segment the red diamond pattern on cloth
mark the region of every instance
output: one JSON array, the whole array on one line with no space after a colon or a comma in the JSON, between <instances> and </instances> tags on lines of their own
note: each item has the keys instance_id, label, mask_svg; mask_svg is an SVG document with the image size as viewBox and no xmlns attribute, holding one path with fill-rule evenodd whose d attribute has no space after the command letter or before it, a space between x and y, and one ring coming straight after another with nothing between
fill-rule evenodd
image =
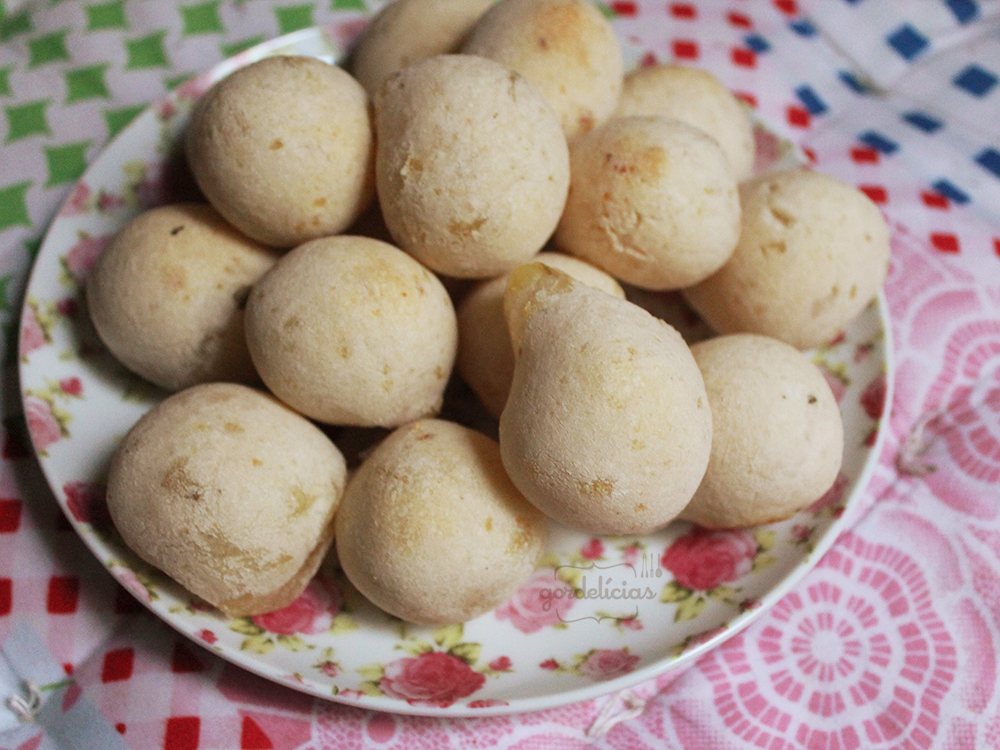
<instances>
[{"instance_id":1,"label":"red diamond pattern on cloth","mask_svg":"<svg viewBox=\"0 0 1000 750\"><path fill-rule=\"evenodd\" d=\"M167 720L163 746L164 750L198 750L200 738L200 718L196 716L183 716L181 717L172 717Z\"/></svg>"},{"instance_id":2,"label":"red diamond pattern on cloth","mask_svg":"<svg viewBox=\"0 0 1000 750\"><path fill-rule=\"evenodd\" d=\"M859 148L861 147L850 150L851 158L855 163L862 164L870 163L871 164L877 164L879 161L879 156L878 152L870 148Z\"/></svg>"},{"instance_id":3,"label":"red diamond pattern on cloth","mask_svg":"<svg viewBox=\"0 0 1000 750\"><path fill-rule=\"evenodd\" d=\"M753 51L745 48L734 48L731 53L731 57L734 64L741 67L751 68L756 67L756 56Z\"/></svg>"},{"instance_id":4,"label":"red diamond pattern on cloth","mask_svg":"<svg viewBox=\"0 0 1000 750\"><path fill-rule=\"evenodd\" d=\"M888 195L886 190L883 186L862 185L858 188L869 197L875 204L885 204L888 200Z\"/></svg>"},{"instance_id":5,"label":"red diamond pattern on cloth","mask_svg":"<svg viewBox=\"0 0 1000 750\"><path fill-rule=\"evenodd\" d=\"M72 614L76 612L79 598L79 579L75 576L52 576L49 581L46 605L47 612L51 614Z\"/></svg>"},{"instance_id":6,"label":"red diamond pattern on cloth","mask_svg":"<svg viewBox=\"0 0 1000 750\"><path fill-rule=\"evenodd\" d=\"M997 256L1000 257L1000 238L994 238L993 242L994 246L994 249Z\"/></svg>"},{"instance_id":7,"label":"red diamond pattern on cloth","mask_svg":"<svg viewBox=\"0 0 1000 750\"><path fill-rule=\"evenodd\" d=\"M943 210L947 210L951 207L947 197L938 193L929 191L921 192L921 199L924 205L930 208Z\"/></svg>"},{"instance_id":8,"label":"red diamond pattern on cloth","mask_svg":"<svg viewBox=\"0 0 1000 750\"><path fill-rule=\"evenodd\" d=\"M0 616L4 616L9 615L12 609L12 580L9 578L2 578L0 581Z\"/></svg>"},{"instance_id":9,"label":"red diamond pattern on cloth","mask_svg":"<svg viewBox=\"0 0 1000 750\"><path fill-rule=\"evenodd\" d=\"M694 6L686 3L673 3L670 7L670 13L672 17L680 19L695 19L697 16L697 11Z\"/></svg>"},{"instance_id":10,"label":"red diamond pattern on cloth","mask_svg":"<svg viewBox=\"0 0 1000 750\"><path fill-rule=\"evenodd\" d=\"M269 750L274 748L274 744L255 721L249 717L244 717L242 724L241 731L240 746L241 750Z\"/></svg>"},{"instance_id":11,"label":"red diamond pattern on cloth","mask_svg":"<svg viewBox=\"0 0 1000 750\"><path fill-rule=\"evenodd\" d=\"M949 253L958 253L960 249L959 241L956 235L948 233L931 233L930 240L934 248L942 252Z\"/></svg>"},{"instance_id":12,"label":"red diamond pattern on cloth","mask_svg":"<svg viewBox=\"0 0 1000 750\"><path fill-rule=\"evenodd\" d=\"M128 680L132 676L134 665L134 650L130 648L123 648L107 652L104 658L102 670L101 679L104 683Z\"/></svg>"},{"instance_id":13,"label":"red diamond pattern on cloth","mask_svg":"<svg viewBox=\"0 0 1000 750\"><path fill-rule=\"evenodd\" d=\"M774 4L779 10L788 15L798 15L798 8L795 0L775 0Z\"/></svg>"},{"instance_id":14,"label":"red diamond pattern on cloth","mask_svg":"<svg viewBox=\"0 0 1000 750\"><path fill-rule=\"evenodd\" d=\"M673 54L676 59L693 60L698 59L699 55L699 48L696 42L688 40L675 40L672 45Z\"/></svg>"},{"instance_id":15,"label":"red diamond pattern on cloth","mask_svg":"<svg viewBox=\"0 0 1000 750\"><path fill-rule=\"evenodd\" d=\"M205 666L186 643L178 641L175 642L171 662L171 671L176 674L185 673L195 673L205 671Z\"/></svg>"},{"instance_id":16,"label":"red diamond pattern on cloth","mask_svg":"<svg viewBox=\"0 0 1000 750\"><path fill-rule=\"evenodd\" d=\"M618 1L610 3L610 7L614 13L620 16L627 17L631 17L637 15L637 7L635 3L628 0L618 0Z\"/></svg>"},{"instance_id":17,"label":"red diamond pattern on cloth","mask_svg":"<svg viewBox=\"0 0 1000 750\"><path fill-rule=\"evenodd\" d=\"M792 105L787 108L786 116L789 124L795 127L802 128L807 128L811 123L811 116L807 109Z\"/></svg>"},{"instance_id":18,"label":"red diamond pattern on cloth","mask_svg":"<svg viewBox=\"0 0 1000 750\"><path fill-rule=\"evenodd\" d=\"M752 20L744 14L736 12L731 12L726 16L730 24L738 28L751 29L753 26Z\"/></svg>"},{"instance_id":19,"label":"red diamond pattern on cloth","mask_svg":"<svg viewBox=\"0 0 1000 750\"><path fill-rule=\"evenodd\" d=\"M20 525L22 509L22 502L18 499L0 499L0 533L12 533L17 531Z\"/></svg>"}]
</instances>

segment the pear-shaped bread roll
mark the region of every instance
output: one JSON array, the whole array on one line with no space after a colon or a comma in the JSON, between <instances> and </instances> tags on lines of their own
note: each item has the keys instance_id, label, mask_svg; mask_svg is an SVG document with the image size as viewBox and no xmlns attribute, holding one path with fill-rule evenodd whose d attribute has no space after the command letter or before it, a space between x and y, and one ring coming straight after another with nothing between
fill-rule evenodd
<instances>
[{"instance_id":1,"label":"pear-shaped bread roll","mask_svg":"<svg viewBox=\"0 0 1000 750\"><path fill-rule=\"evenodd\" d=\"M516 486L539 509L564 525L595 534L644 534L667 524L686 506L703 476L711 450L712 420L702 378L687 345L672 327L631 303L589 287L541 263L530 263L513 271L504 300L515 353L515 370L510 394L500 420L499 435L504 466Z\"/></svg>"},{"instance_id":2,"label":"pear-shaped bread roll","mask_svg":"<svg viewBox=\"0 0 1000 750\"><path fill-rule=\"evenodd\" d=\"M330 546L334 531L333 518L346 481L346 466L340 451L316 426L263 392L239 384L212 383L194 386L170 396L146 414L130 429L114 455L108 475L107 503L115 525L129 548L192 592L233 617L263 613L285 607L303 591Z\"/></svg>"}]
</instances>

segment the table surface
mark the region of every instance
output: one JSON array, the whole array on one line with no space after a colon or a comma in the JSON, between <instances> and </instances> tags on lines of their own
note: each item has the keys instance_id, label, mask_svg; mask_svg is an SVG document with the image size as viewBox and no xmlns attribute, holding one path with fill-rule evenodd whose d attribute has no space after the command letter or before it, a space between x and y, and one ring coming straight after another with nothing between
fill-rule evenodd
<instances>
[{"instance_id":1,"label":"table surface","mask_svg":"<svg viewBox=\"0 0 1000 750\"><path fill-rule=\"evenodd\" d=\"M360 0L212 0L179 5L167 0L0 0L0 321L4 325L0 478L0 723L0 748L466 748L992 748L1000 746L1000 261L1000 12L997 3L962 0L784 0L616 1L606 6L618 33L653 50L646 62L673 60L709 69L753 108L770 129L799 145L816 168L858 186L880 206L893 229L893 257L885 292L891 315L896 374L887 439L877 469L848 530L793 591L746 629L690 666L624 692L537 713L473 719L405 717L350 708L273 685L217 658L156 620L98 564L66 522L29 449L17 380L19 316L28 271L50 221L85 167L130 119L188 77L257 42L309 25L330 25L349 42L373 11Z\"/></svg>"}]
</instances>

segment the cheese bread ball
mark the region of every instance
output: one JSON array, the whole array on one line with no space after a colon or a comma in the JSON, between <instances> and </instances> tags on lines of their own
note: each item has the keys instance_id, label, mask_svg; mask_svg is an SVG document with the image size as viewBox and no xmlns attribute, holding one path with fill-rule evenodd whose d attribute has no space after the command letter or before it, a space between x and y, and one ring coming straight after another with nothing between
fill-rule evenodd
<instances>
[{"instance_id":1,"label":"cheese bread ball","mask_svg":"<svg viewBox=\"0 0 1000 750\"><path fill-rule=\"evenodd\" d=\"M507 400L514 369L514 354L503 309L503 295L507 285L508 274L493 279L480 282L462 300L457 309L459 340L456 369L476 394L490 415L498 419ZM531 260L560 270L588 285L623 299L626 294L614 278L585 261L558 252L541 252Z\"/></svg>"},{"instance_id":2,"label":"cheese bread ball","mask_svg":"<svg viewBox=\"0 0 1000 750\"><path fill-rule=\"evenodd\" d=\"M622 90L624 67L622 51L614 30L595 5L585 0L499 0L473 27L462 49L465 53L479 55L495 60L519 72L539 88L555 110L568 140L605 122L614 112Z\"/></svg>"},{"instance_id":3,"label":"cheese bread ball","mask_svg":"<svg viewBox=\"0 0 1000 750\"><path fill-rule=\"evenodd\" d=\"M387 79L375 101L377 135L377 190L385 222L398 245L434 271L458 278L485 278L498 275L532 258L550 237L565 204L569 181L568 148L556 118L540 93L522 76L495 62L470 55L439 55L408 66Z\"/></svg>"},{"instance_id":4,"label":"cheese bread ball","mask_svg":"<svg viewBox=\"0 0 1000 750\"><path fill-rule=\"evenodd\" d=\"M646 115L677 119L699 128L717 140L729 159L737 180L742 181L751 177L755 156L755 145L752 121L737 98L710 72L697 68L671 64L663 64L635 69L625 76L623 89L616 116Z\"/></svg>"},{"instance_id":5,"label":"cheese bread ball","mask_svg":"<svg viewBox=\"0 0 1000 750\"><path fill-rule=\"evenodd\" d=\"M740 208L737 182L728 159L716 141L697 128L679 121L647 116L617 118L571 143L571 190L555 235L555 243L561 250L587 260L621 280L644 289L661 290L681 288L699 282L720 268L731 256L740 234Z\"/></svg>"},{"instance_id":6,"label":"cheese bread ball","mask_svg":"<svg viewBox=\"0 0 1000 750\"><path fill-rule=\"evenodd\" d=\"M221 80L198 101L191 115L185 142L188 163L198 184L209 201L236 227L262 243L286 249L316 237L342 232L362 212L374 196L374 143L368 97L361 85L344 70L314 58L299 56L277 56L252 63Z\"/></svg>"},{"instance_id":7,"label":"cheese bread ball","mask_svg":"<svg viewBox=\"0 0 1000 750\"><path fill-rule=\"evenodd\" d=\"M338 558L348 579L370 601L388 613L409 622L447 624L468 621L504 603L533 570L547 539L547 520L521 496L504 471L496 442L473 430L444 420L421 420L396 429L363 463L352 477L336 518Z\"/></svg>"},{"instance_id":8,"label":"cheese bread ball","mask_svg":"<svg viewBox=\"0 0 1000 750\"><path fill-rule=\"evenodd\" d=\"M680 517L710 528L744 527L784 520L819 499L833 484L841 465L844 443L843 423L837 402L821 371L799 350L775 339L755 334L734 334L713 338L690 347L703 376L713 419L713 441L711 455L704 479Z\"/></svg>"},{"instance_id":9,"label":"cheese bread ball","mask_svg":"<svg viewBox=\"0 0 1000 750\"><path fill-rule=\"evenodd\" d=\"M503 301L515 354L515 371L510 393L499 422L499 440L505 469L522 494L545 514L569 527L593 534L629 535L650 533L672 521L688 503L701 480L710 456L713 425L702 377L685 342L675 330L632 303L590 287L538 262L521 266L511 274Z\"/></svg>"},{"instance_id":10,"label":"cheese bread ball","mask_svg":"<svg viewBox=\"0 0 1000 750\"><path fill-rule=\"evenodd\" d=\"M352 54L351 71L370 96L374 97L384 79L405 66L434 55L457 52L470 28L491 5L491 0L393 0L377 13L363 32Z\"/></svg>"},{"instance_id":11,"label":"cheese bread ball","mask_svg":"<svg viewBox=\"0 0 1000 750\"><path fill-rule=\"evenodd\" d=\"M305 588L331 545L334 531L333 519L346 482L345 461L336 446L314 425L263 392L237 384L215 383L198 385L172 395L144 415L129 431L113 455L107 482L107 501L112 519L127 545L147 562L161 569L184 587L233 618L277 610L291 603Z\"/></svg>"},{"instance_id":12,"label":"cheese bread ball","mask_svg":"<svg viewBox=\"0 0 1000 750\"><path fill-rule=\"evenodd\" d=\"M803 350L830 342L875 298L887 274L890 252L888 227L878 207L859 190L832 177L806 169L779 171L741 184L740 193L743 215L742 233L732 257L716 274L682 292L689 303L719 333L752 332L775 337Z\"/></svg>"},{"instance_id":13,"label":"cheese bread ball","mask_svg":"<svg viewBox=\"0 0 1000 750\"><path fill-rule=\"evenodd\" d=\"M264 383L284 402L312 419L331 424L391 427L438 412L454 360L457 343L457 327L453 305L442 283L422 265L396 247L375 239L347 235L313 240L290 251L252 288L246 309L245 328L249 351Z\"/></svg>"},{"instance_id":14,"label":"cheese bread ball","mask_svg":"<svg viewBox=\"0 0 1000 750\"><path fill-rule=\"evenodd\" d=\"M250 287L277 261L278 253L238 233L208 204L176 204L147 210L128 222L107 245L86 280L88 311L102 342L123 365L153 383L170 391L212 380L254 381L257 377L243 335L243 310Z\"/></svg>"}]
</instances>

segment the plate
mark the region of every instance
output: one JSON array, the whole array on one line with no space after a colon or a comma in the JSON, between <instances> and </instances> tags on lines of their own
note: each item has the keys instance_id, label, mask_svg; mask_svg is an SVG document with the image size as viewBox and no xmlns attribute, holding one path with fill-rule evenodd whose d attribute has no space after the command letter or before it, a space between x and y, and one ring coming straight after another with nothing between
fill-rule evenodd
<instances>
[{"instance_id":1,"label":"plate","mask_svg":"<svg viewBox=\"0 0 1000 750\"><path fill-rule=\"evenodd\" d=\"M104 503L103 482L113 449L132 424L165 395L120 367L102 347L87 318L80 283L108 240L127 220L145 208L185 196L192 186L178 157L178 136L196 96L233 69L269 55L292 53L340 60L344 26L307 29L257 46L187 82L135 120L106 149L77 184L50 227L29 279L20 335L20 371L23 403L35 450L51 489L75 530L109 572L166 623L222 657L275 682L330 700L390 712L444 716L475 716L535 710L587 699L628 687L687 664L742 629L784 595L812 567L845 527L847 510L861 498L881 448L884 404L891 403L892 376L885 301L880 298L868 307L835 344L811 353L834 387L844 417L846 446L842 471L830 493L788 521L747 530L708 532L678 521L657 534L636 538L594 538L556 527L540 567L511 600L493 612L461 625L437 628L410 626L378 611L359 596L333 566L325 566L295 604L270 615L230 620L136 558L116 534ZM758 126L762 171L797 159L794 149ZM670 311L670 298L647 294L642 302ZM633 63L644 51L627 48Z\"/></svg>"}]
</instances>

